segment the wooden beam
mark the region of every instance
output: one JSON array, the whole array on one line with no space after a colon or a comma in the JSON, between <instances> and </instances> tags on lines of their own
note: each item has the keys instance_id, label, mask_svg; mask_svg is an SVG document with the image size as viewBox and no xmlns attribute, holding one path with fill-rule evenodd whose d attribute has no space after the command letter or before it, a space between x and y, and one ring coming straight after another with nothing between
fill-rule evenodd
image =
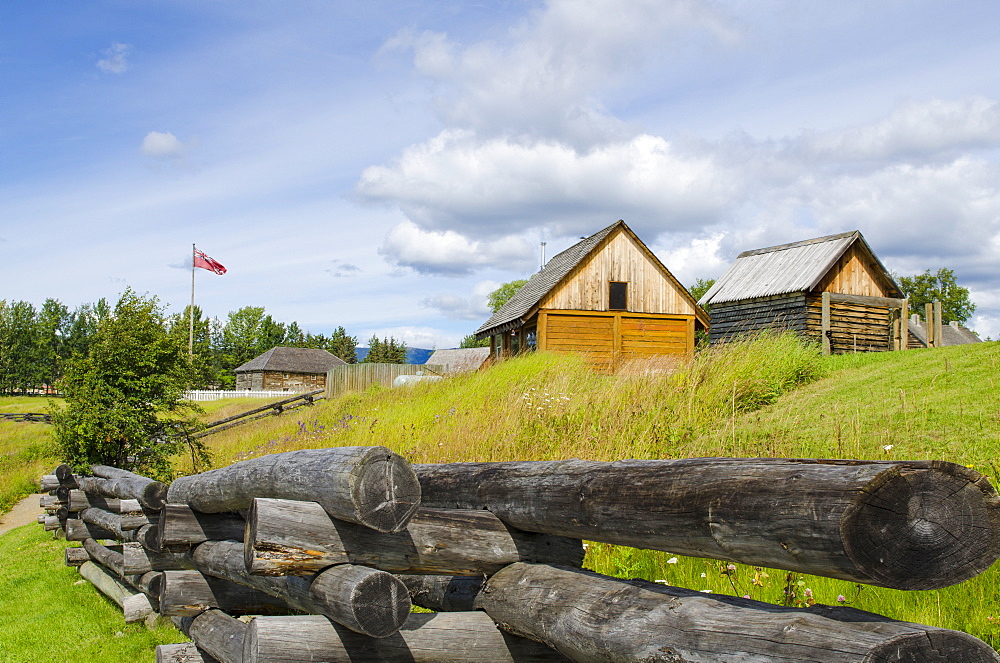
<instances>
[{"instance_id":1,"label":"wooden beam","mask_svg":"<svg viewBox=\"0 0 1000 663\"><path fill-rule=\"evenodd\" d=\"M244 663L300 663L304 661L324 661L328 663L440 663L446 661L454 663L544 663L568 660L561 654L542 644L504 633L483 612L454 612L433 614L411 614L400 631L387 638L371 638L347 630L321 617L306 615L283 617L259 617L250 622L245 638Z\"/></svg>"},{"instance_id":2,"label":"wooden beam","mask_svg":"<svg viewBox=\"0 0 1000 663\"><path fill-rule=\"evenodd\" d=\"M644 663L651 661L783 661L801 663L852 663L886 661L997 663L1000 657L988 644L962 632L896 621L854 609L817 606L805 609L779 606L741 598L714 595L637 580L621 580L578 569L516 563L493 576L477 599L478 606L505 630L549 645L576 662Z\"/></svg>"},{"instance_id":3,"label":"wooden beam","mask_svg":"<svg viewBox=\"0 0 1000 663\"><path fill-rule=\"evenodd\" d=\"M197 647L207 653L221 663L243 663L244 638L247 627L245 623L217 609L210 609L194 617L185 618L181 622L181 630L193 640Z\"/></svg>"},{"instance_id":4,"label":"wooden beam","mask_svg":"<svg viewBox=\"0 0 1000 663\"><path fill-rule=\"evenodd\" d=\"M1000 498L984 476L964 466L937 461L885 462L782 459L695 458L671 460L624 460L610 463L578 460L528 462L413 465L421 482L424 504L433 508L488 509L509 526L525 530L789 570L902 589L933 589L955 584L981 573L1000 557Z\"/></svg>"},{"instance_id":5,"label":"wooden beam","mask_svg":"<svg viewBox=\"0 0 1000 663\"><path fill-rule=\"evenodd\" d=\"M232 512L250 508L255 496L319 502L331 516L384 532L397 532L404 528L419 505L420 498L419 485L406 460L383 446L355 447L299 450L269 455L236 463L223 468L176 479L169 488L169 503L186 504L201 513Z\"/></svg>"},{"instance_id":6,"label":"wooden beam","mask_svg":"<svg viewBox=\"0 0 1000 663\"><path fill-rule=\"evenodd\" d=\"M831 326L831 314L830 310L831 300L831 293L827 292L822 292L822 307L820 331L822 351L824 355L830 355L832 351L830 336Z\"/></svg>"},{"instance_id":7,"label":"wooden beam","mask_svg":"<svg viewBox=\"0 0 1000 663\"><path fill-rule=\"evenodd\" d=\"M377 532L369 528L332 519L318 503L256 498L247 516L245 563L251 574L281 575L314 573L334 564L361 564L393 573L487 576L516 561L540 561L580 566L583 560L582 542L578 539L518 531L507 527L494 515L484 510L453 510L419 509L402 532L392 534Z\"/></svg>"},{"instance_id":8,"label":"wooden beam","mask_svg":"<svg viewBox=\"0 0 1000 663\"><path fill-rule=\"evenodd\" d=\"M839 293L824 293L829 295L830 303L835 303L856 304L866 306L871 306L889 308L901 308L905 299L870 296Z\"/></svg>"}]
</instances>

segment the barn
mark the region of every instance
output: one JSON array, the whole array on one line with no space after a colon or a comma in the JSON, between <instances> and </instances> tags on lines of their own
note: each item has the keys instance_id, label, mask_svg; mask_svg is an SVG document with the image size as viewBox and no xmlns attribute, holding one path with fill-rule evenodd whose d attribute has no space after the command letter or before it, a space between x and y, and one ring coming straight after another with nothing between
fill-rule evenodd
<instances>
[{"instance_id":1,"label":"barn","mask_svg":"<svg viewBox=\"0 0 1000 663\"><path fill-rule=\"evenodd\" d=\"M696 330L707 328L708 315L668 270L623 221L618 221L555 256L538 272L502 307L476 331L477 338L491 338L491 353L495 356L505 356L532 349L582 353L598 369L613 370L627 360L659 355L686 355L693 352Z\"/></svg>"},{"instance_id":2,"label":"barn","mask_svg":"<svg viewBox=\"0 0 1000 663\"><path fill-rule=\"evenodd\" d=\"M821 342L826 352L835 353L900 349L902 338L913 340L908 328L907 302L901 290L859 231L844 233L743 252L698 302L710 310L710 339L713 344L765 328L785 328Z\"/></svg>"},{"instance_id":3,"label":"barn","mask_svg":"<svg viewBox=\"0 0 1000 663\"><path fill-rule=\"evenodd\" d=\"M240 366L235 369L237 390L273 391L307 391L326 388L326 373L335 366L346 365L343 360L327 351L322 349L275 347Z\"/></svg>"}]
</instances>

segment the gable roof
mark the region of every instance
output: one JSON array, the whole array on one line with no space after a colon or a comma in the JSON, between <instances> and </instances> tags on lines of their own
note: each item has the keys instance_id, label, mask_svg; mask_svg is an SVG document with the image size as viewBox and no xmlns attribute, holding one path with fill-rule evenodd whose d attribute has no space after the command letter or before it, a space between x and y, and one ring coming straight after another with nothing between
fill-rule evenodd
<instances>
[{"instance_id":1,"label":"gable roof","mask_svg":"<svg viewBox=\"0 0 1000 663\"><path fill-rule=\"evenodd\" d=\"M687 290L680 284L631 230L623 220L619 220L605 228L575 244L552 258L494 314L474 333L480 337L505 331L516 328L524 324L544 297L559 285L572 271L601 246L603 241L619 228L630 234L640 246L644 248L649 256L669 277L683 293L687 295ZM699 318L707 325L708 318L695 306Z\"/></svg>"},{"instance_id":2,"label":"gable roof","mask_svg":"<svg viewBox=\"0 0 1000 663\"><path fill-rule=\"evenodd\" d=\"M743 252L699 301L700 306L798 292L807 292L815 288L840 258L855 244L860 245L882 271L885 277L894 289L897 296L903 295L888 271L874 253L858 230Z\"/></svg>"},{"instance_id":3,"label":"gable roof","mask_svg":"<svg viewBox=\"0 0 1000 663\"><path fill-rule=\"evenodd\" d=\"M327 373L332 367L347 364L343 360L327 351L322 349L279 347L275 347L233 370L237 372L266 371L298 373Z\"/></svg>"},{"instance_id":4,"label":"gable roof","mask_svg":"<svg viewBox=\"0 0 1000 663\"><path fill-rule=\"evenodd\" d=\"M441 349L433 351L425 364L445 366L445 373L458 373L478 370L490 357L490 347L479 347L475 348Z\"/></svg>"}]
</instances>

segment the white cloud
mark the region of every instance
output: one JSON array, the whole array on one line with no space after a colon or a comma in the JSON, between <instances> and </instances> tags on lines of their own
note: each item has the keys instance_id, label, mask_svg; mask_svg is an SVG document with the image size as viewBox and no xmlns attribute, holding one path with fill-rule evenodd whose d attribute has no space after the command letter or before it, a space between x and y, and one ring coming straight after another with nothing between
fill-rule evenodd
<instances>
[{"instance_id":1,"label":"white cloud","mask_svg":"<svg viewBox=\"0 0 1000 663\"><path fill-rule=\"evenodd\" d=\"M409 267L421 273L457 276L466 275L478 268L501 264L504 268L516 270L530 264L533 248L524 238L508 236L486 241L471 240L455 231L425 231L409 220L399 224L388 232L379 253L390 262L402 267Z\"/></svg>"},{"instance_id":2,"label":"white cloud","mask_svg":"<svg viewBox=\"0 0 1000 663\"><path fill-rule=\"evenodd\" d=\"M144 138L140 147L140 151L146 156L154 158L163 159L182 157L186 150L185 146L173 133L167 132L150 131Z\"/></svg>"},{"instance_id":3,"label":"white cloud","mask_svg":"<svg viewBox=\"0 0 1000 663\"><path fill-rule=\"evenodd\" d=\"M368 200L395 201L410 220L428 228L461 231L472 237L486 237L546 225L558 233L578 235L595 231L594 223L606 223L621 218L653 218L676 227L710 219L721 213L742 188L738 173L724 170L711 154L681 154L665 139L643 134L623 143L602 144L584 152L554 141L520 141L503 138L480 141L471 131L449 130L422 144L408 148L391 166L372 166L363 171L357 191Z\"/></svg>"},{"instance_id":4,"label":"white cloud","mask_svg":"<svg viewBox=\"0 0 1000 663\"><path fill-rule=\"evenodd\" d=\"M799 146L809 158L835 161L852 160L912 159L948 157L953 158L959 150L997 147L1000 143L1000 103L980 96L951 100L934 99L922 102L911 100L902 104L883 120L874 124L834 132L802 137Z\"/></svg>"},{"instance_id":5,"label":"white cloud","mask_svg":"<svg viewBox=\"0 0 1000 663\"><path fill-rule=\"evenodd\" d=\"M403 30L385 43L383 51L412 49L416 72L445 86L437 88L439 112L449 125L474 129L486 133L557 137L570 142L604 140L624 130L624 125L609 114L594 94L602 88L617 88L627 79L636 79L680 38L691 39L697 34L708 34L715 40L735 41L737 32L711 6L691 0L551 0L499 37L464 46L449 40L446 34Z\"/></svg>"},{"instance_id":6,"label":"white cloud","mask_svg":"<svg viewBox=\"0 0 1000 663\"><path fill-rule=\"evenodd\" d=\"M485 321L492 314L488 302L488 295L500 286L499 282L487 280L478 282L473 288L471 297L452 294L439 294L428 297L420 302L424 306L435 309L450 319L471 320L478 320Z\"/></svg>"},{"instance_id":7,"label":"white cloud","mask_svg":"<svg viewBox=\"0 0 1000 663\"><path fill-rule=\"evenodd\" d=\"M697 279L704 279L717 278L728 267L729 261L723 258L720 250L722 242L726 235L720 232L704 237L695 238L679 246L668 249L652 247L657 256L667 269L686 287L692 286Z\"/></svg>"},{"instance_id":8,"label":"white cloud","mask_svg":"<svg viewBox=\"0 0 1000 663\"><path fill-rule=\"evenodd\" d=\"M131 51L131 46L123 43L115 42L108 48L101 52L105 57L97 61L97 67L103 71L116 74L122 74L130 68L128 57Z\"/></svg>"}]
</instances>

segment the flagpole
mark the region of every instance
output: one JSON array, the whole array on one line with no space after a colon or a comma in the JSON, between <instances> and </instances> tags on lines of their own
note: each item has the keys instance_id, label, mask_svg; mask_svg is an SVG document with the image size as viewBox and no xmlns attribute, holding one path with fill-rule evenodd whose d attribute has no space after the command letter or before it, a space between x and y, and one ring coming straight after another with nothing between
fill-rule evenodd
<instances>
[{"instance_id":1,"label":"flagpole","mask_svg":"<svg viewBox=\"0 0 1000 663\"><path fill-rule=\"evenodd\" d=\"M192 261L191 284L191 304L189 310L189 357L193 357L193 335L194 329L193 314L195 298L195 254L196 248L195 244L192 244Z\"/></svg>"}]
</instances>

